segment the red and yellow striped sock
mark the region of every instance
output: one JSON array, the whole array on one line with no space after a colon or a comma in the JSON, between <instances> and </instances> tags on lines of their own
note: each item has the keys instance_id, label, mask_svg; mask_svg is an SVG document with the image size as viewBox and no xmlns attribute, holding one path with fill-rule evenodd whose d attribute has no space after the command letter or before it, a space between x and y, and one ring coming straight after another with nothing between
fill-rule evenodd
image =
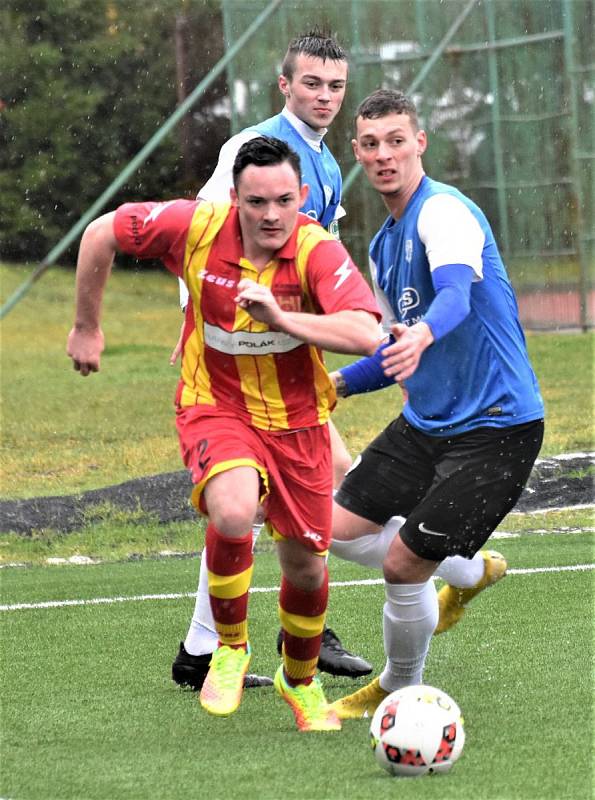
<instances>
[{"instance_id":1,"label":"red and yellow striped sock","mask_svg":"<svg viewBox=\"0 0 595 800\"><path fill-rule=\"evenodd\" d=\"M232 647L246 647L248 638L247 614L248 606L248 593L253 569L252 538L251 532L242 537L227 537L220 534L212 523L208 523L206 534L206 558L208 573L208 586L210 603L220 644Z\"/></svg>"},{"instance_id":2,"label":"red and yellow striped sock","mask_svg":"<svg viewBox=\"0 0 595 800\"><path fill-rule=\"evenodd\" d=\"M317 664L324 627L328 597L328 572L325 567L324 580L320 587L312 592L306 592L294 586L283 576L279 598L279 615L283 631L283 661L286 680L290 685L309 684L316 673Z\"/></svg>"}]
</instances>

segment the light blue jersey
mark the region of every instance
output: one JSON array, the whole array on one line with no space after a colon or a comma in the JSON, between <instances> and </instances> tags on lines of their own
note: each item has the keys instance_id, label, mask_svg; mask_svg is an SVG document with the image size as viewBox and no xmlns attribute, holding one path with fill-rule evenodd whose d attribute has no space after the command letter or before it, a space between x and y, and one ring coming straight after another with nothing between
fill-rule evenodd
<instances>
[{"instance_id":1,"label":"light blue jersey","mask_svg":"<svg viewBox=\"0 0 595 800\"><path fill-rule=\"evenodd\" d=\"M255 131L262 135L275 137L286 142L300 156L302 181L309 186L309 193L305 203L300 210L334 233L331 226L336 218L341 199L342 183L341 173L337 162L326 145L321 141L319 153L311 147L283 114L279 114L248 128L247 131Z\"/></svg>"},{"instance_id":2,"label":"light blue jersey","mask_svg":"<svg viewBox=\"0 0 595 800\"><path fill-rule=\"evenodd\" d=\"M339 235L338 219L346 213L340 204L342 187L341 173L338 164L326 145L322 141L323 134L311 129L303 122L285 109L280 114L244 129L229 139L221 148L217 165L212 175L199 191L197 197L212 202L230 202L230 190L233 185L233 165L240 147L246 142L260 135L274 136L288 143L298 154L300 158L302 181L310 187L305 203L299 210L318 222L338 239ZM185 310L188 301L188 292L184 283L180 279L180 307ZM303 132L298 131L291 122L292 117L296 125L303 127ZM313 147L308 142L308 138L315 142Z\"/></svg>"},{"instance_id":3,"label":"light blue jersey","mask_svg":"<svg viewBox=\"0 0 595 800\"><path fill-rule=\"evenodd\" d=\"M470 313L459 325L424 351L416 372L404 382L409 396L402 413L410 424L427 434L439 436L462 433L481 426L506 427L544 418L544 408L536 377L529 361L524 335L519 320L516 299L488 222L480 208L456 189L424 176L399 221L390 216L370 244L371 269L382 308L391 311L385 314L385 323L400 322L410 326L422 320L435 296L431 271L442 265L462 263L471 266L476 274L471 288Z\"/></svg>"}]
</instances>

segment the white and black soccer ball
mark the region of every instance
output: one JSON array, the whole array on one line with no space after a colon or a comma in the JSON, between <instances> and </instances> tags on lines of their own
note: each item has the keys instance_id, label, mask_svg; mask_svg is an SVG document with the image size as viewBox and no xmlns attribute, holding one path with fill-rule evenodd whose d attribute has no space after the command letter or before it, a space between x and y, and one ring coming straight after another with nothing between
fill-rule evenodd
<instances>
[{"instance_id":1,"label":"white and black soccer ball","mask_svg":"<svg viewBox=\"0 0 595 800\"><path fill-rule=\"evenodd\" d=\"M398 690L387 696L374 713L370 728L371 745L378 763L392 775L413 776L448 771L460 756L465 742L465 735L460 708L454 700L444 692L431 686L415 685Z\"/></svg>"}]
</instances>

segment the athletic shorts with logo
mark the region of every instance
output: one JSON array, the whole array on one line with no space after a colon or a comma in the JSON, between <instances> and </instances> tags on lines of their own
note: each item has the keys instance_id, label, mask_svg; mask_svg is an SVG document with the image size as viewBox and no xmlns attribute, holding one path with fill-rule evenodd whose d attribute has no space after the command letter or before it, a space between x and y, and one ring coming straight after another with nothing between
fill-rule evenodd
<instances>
[{"instance_id":1,"label":"athletic shorts with logo","mask_svg":"<svg viewBox=\"0 0 595 800\"><path fill-rule=\"evenodd\" d=\"M336 503L353 513L383 526L393 515L407 518L400 532L402 540L418 557L439 561L450 555L460 555L470 558L480 549L507 513L514 507L529 477L543 440L543 419L505 428L483 427L451 437L430 436L415 429L400 415L356 459L335 497Z\"/></svg>"},{"instance_id":2,"label":"athletic shorts with logo","mask_svg":"<svg viewBox=\"0 0 595 800\"><path fill-rule=\"evenodd\" d=\"M237 417L209 406L192 406L177 409L176 420L183 462L190 471L194 485L191 501L200 512L207 513L203 493L204 486L209 479L220 473L239 466L252 466L259 472L261 481L260 500L263 506L265 521L274 538L296 539L309 549L322 555L326 554L331 539L332 479L330 440L327 425L288 431L267 432L248 425Z\"/></svg>"}]
</instances>

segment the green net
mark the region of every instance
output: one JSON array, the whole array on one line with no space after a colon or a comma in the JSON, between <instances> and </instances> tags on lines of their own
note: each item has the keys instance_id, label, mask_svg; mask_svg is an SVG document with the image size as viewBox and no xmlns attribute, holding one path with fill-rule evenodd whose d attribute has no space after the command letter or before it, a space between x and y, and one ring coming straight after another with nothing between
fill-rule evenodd
<instances>
[{"instance_id":1,"label":"green net","mask_svg":"<svg viewBox=\"0 0 595 800\"><path fill-rule=\"evenodd\" d=\"M332 4L315 0L286 1L268 21L260 37L239 54L227 73L233 104L233 131L278 112L283 102L274 82L288 39L318 25L332 31L351 54L350 84L343 110L326 138L347 176L354 163L351 147L353 113L360 99L382 85L413 92L430 143L423 162L430 176L456 185L478 203L490 219L517 292L523 323L530 328L592 327L595 313L593 298L595 210L593 168L595 154L593 34L595 15L593 0L487 0L482 3L465 0L340 0ZM348 213L340 233L360 264L366 265L368 243L387 213L361 174L356 176L346 193L344 204ZM266 0L224 0L222 7L226 40L231 45L245 29L246 22L267 7Z\"/></svg>"}]
</instances>

